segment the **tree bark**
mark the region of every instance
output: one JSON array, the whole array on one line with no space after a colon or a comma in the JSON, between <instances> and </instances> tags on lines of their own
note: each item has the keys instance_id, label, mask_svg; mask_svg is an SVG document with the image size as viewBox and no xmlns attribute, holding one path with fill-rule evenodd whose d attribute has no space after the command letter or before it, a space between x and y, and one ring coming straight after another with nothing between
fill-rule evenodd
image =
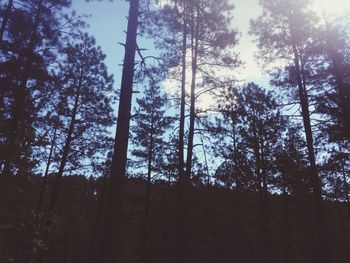
<instances>
[{"instance_id":1,"label":"tree bark","mask_svg":"<svg viewBox=\"0 0 350 263\"><path fill-rule=\"evenodd\" d=\"M308 97L306 86L305 76L303 70L303 65L295 40L291 25L291 35L292 41L291 45L294 57L294 65L296 73L298 90L301 108L301 111L306 138L308 158L310 165L310 180L312 189L315 213L314 214L315 227L314 228L314 239L313 258L319 262L327 262L327 258L329 257L328 249L325 245L326 240L325 233L325 222L322 204L322 192L321 181L318 174L315 157L313 137L310 117Z\"/></svg>"},{"instance_id":2,"label":"tree bark","mask_svg":"<svg viewBox=\"0 0 350 263\"><path fill-rule=\"evenodd\" d=\"M127 158L130 118L134 70L138 22L139 8L139 0L130 0L130 5L124 59L120 95L119 103L118 118L115 138L114 151L112 161L111 173L106 195L106 200L104 213L103 239L101 263L110 263L118 261L118 253L117 244L119 232L117 229L120 218L122 198L122 184L125 177Z\"/></svg>"},{"instance_id":3,"label":"tree bark","mask_svg":"<svg viewBox=\"0 0 350 263\"><path fill-rule=\"evenodd\" d=\"M39 212L40 212L42 205L44 194L47 183L48 178L48 174L51 162L53 151L55 143L57 131L57 129L55 128L49 152L49 154L45 171L43 178L43 180L39 196L36 211Z\"/></svg>"}]
</instances>

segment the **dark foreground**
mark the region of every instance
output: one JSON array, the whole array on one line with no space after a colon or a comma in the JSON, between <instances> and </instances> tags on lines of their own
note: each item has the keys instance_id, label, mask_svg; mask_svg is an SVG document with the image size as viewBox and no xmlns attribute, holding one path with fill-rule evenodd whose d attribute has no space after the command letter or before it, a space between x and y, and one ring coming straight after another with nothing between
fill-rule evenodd
<instances>
[{"instance_id":1,"label":"dark foreground","mask_svg":"<svg viewBox=\"0 0 350 263\"><path fill-rule=\"evenodd\" d=\"M268 196L268 207L261 208L258 194L248 190L243 191L229 190L219 187L199 185L190 189L187 194L186 215L179 215L178 197L175 187L165 182L159 182L152 185L151 199L148 220L145 214L145 205L146 183L139 179L129 179L126 184L124 197L125 203L120 223L118 243L121 262L178 262L179 254L187 262L302 262L314 262L311 251L312 241L312 209L307 196L272 195ZM47 193L43 201L43 206L40 211L36 211L42 179L36 176L1 178L0 207L0 262L11 262L22 263L46 261L51 263L66 262L98 262L101 241L101 218L99 214L103 188L103 180L86 179L82 176L64 177L58 207L51 217L49 235L47 235L47 218L45 211L47 204ZM327 242L325 246L331 253L331 262L348 263L350 256L350 209L345 203L328 201L325 205ZM179 244L179 238L186 240L186 244ZM46 192L50 192L51 179ZM180 219L186 221L179 224ZM179 231L180 227L186 230Z\"/></svg>"}]
</instances>

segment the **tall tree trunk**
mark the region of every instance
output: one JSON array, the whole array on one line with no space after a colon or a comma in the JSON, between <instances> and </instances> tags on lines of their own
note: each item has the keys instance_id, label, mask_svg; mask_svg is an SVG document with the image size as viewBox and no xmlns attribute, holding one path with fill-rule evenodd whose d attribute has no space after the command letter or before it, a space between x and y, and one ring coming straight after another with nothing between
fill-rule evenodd
<instances>
[{"instance_id":1,"label":"tall tree trunk","mask_svg":"<svg viewBox=\"0 0 350 263\"><path fill-rule=\"evenodd\" d=\"M187 151L186 172L186 179L190 181L191 174L192 164L194 136L195 116L195 108L196 96L195 92L196 86L196 76L197 72L198 54L198 50L199 38L198 40L199 32L199 6L196 7L196 12L193 10L192 17L191 33L192 39L191 47L192 57L191 65L192 75L191 83L190 106L190 122L189 126L188 145ZM196 20L194 17L194 12L196 15Z\"/></svg>"},{"instance_id":2,"label":"tall tree trunk","mask_svg":"<svg viewBox=\"0 0 350 263\"><path fill-rule=\"evenodd\" d=\"M76 96L74 103L70 124L68 129L64 147L63 146L63 151L62 155L58 172L56 176L55 181L52 192L49 207L49 213L53 211L55 208L57 203L60 186L64 171L65 166L67 162L68 157L70 150L70 146L72 141L74 128L75 127L76 119L79 103L80 94L80 89L81 83L80 83Z\"/></svg>"},{"instance_id":3,"label":"tall tree trunk","mask_svg":"<svg viewBox=\"0 0 350 263\"><path fill-rule=\"evenodd\" d=\"M111 263L118 260L117 243L119 237L118 224L120 220L120 213L122 202L122 184L125 177L127 157L130 119L131 108L135 58L137 33L139 10L139 0L130 0L130 7L129 12L127 34L125 46L125 50L119 103L118 118L115 139L114 151L112 161L111 174L107 191L104 213L103 242L101 263Z\"/></svg>"},{"instance_id":4,"label":"tall tree trunk","mask_svg":"<svg viewBox=\"0 0 350 263\"><path fill-rule=\"evenodd\" d=\"M48 176L49 168L50 168L53 151L55 144L56 136L57 132L57 128L55 128L54 131L53 137L50 148L49 153L49 154L45 171L43 178L43 180L39 196L36 211L39 212L40 212L42 206L45 189L47 185Z\"/></svg>"},{"instance_id":5,"label":"tall tree trunk","mask_svg":"<svg viewBox=\"0 0 350 263\"><path fill-rule=\"evenodd\" d=\"M183 4L183 28L182 51L182 70L181 87L180 110L180 114L179 137L178 154L179 164L178 170L179 174L179 180L184 180L184 139L185 131L184 133L185 125L185 108L186 86L186 72L187 64L186 66L187 60L186 62L187 42L187 14L186 10L187 8L186 1L184 1Z\"/></svg>"},{"instance_id":6,"label":"tall tree trunk","mask_svg":"<svg viewBox=\"0 0 350 263\"><path fill-rule=\"evenodd\" d=\"M310 165L310 180L312 188L313 197L315 213L314 214L315 227L314 230L315 235L314 238L313 258L319 262L327 262L327 258L329 257L329 248L326 249L325 244L326 240L325 231L325 221L323 209L322 204L322 196L321 181L318 174L315 157L313 137L311 125L309 107L308 96L306 88L305 77L302 67L302 62L297 46L293 39L294 37L292 33L292 48L294 56L294 66L296 71L297 81L301 110L306 138L308 157Z\"/></svg>"},{"instance_id":7,"label":"tall tree trunk","mask_svg":"<svg viewBox=\"0 0 350 263\"><path fill-rule=\"evenodd\" d=\"M61 182L63 176L64 170L68 157L70 150L70 146L72 141L72 137L76 121L76 117L78 109L79 103L81 83L81 79L78 85L78 89L76 95L73 108L70 122L66 137L65 143L63 149L62 157L61 157L59 169L55 177L55 180L51 194L50 199L48 210L46 217L45 229L43 235L43 240L46 246L49 240L50 230L52 224L52 220L51 216L56 207L58 199ZM39 251L38 260L39 263L47 261L47 251Z\"/></svg>"},{"instance_id":8,"label":"tall tree trunk","mask_svg":"<svg viewBox=\"0 0 350 263\"><path fill-rule=\"evenodd\" d=\"M190 123L189 130L187 151L186 162L186 170L184 173L184 178L180 178L178 187L179 201L178 226L178 238L177 257L177 261L183 263L188 262L190 253L188 236L188 213L189 209L188 196L190 182L192 163L193 142L194 132L195 110L195 92L196 78L197 66L198 32L199 25L198 20L199 13L197 8L196 11L193 5L191 8L191 56L191 66L192 72L190 101ZM184 32L187 36L187 29L184 28ZM196 14L196 26L195 23L195 12ZM187 63L184 59L182 63ZM184 40L183 45L186 44ZM186 57L186 51L184 52ZM185 81L183 84L185 85ZM187 12L186 15L187 18Z\"/></svg>"}]
</instances>

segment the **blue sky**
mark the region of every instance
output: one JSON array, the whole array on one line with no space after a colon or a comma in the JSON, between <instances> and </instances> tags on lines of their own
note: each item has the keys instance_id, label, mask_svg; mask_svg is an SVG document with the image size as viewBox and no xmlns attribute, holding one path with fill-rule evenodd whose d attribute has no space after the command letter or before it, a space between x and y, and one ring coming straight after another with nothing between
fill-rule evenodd
<instances>
[{"instance_id":1,"label":"blue sky","mask_svg":"<svg viewBox=\"0 0 350 263\"><path fill-rule=\"evenodd\" d=\"M91 15L85 21L90 25L87 31L95 37L99 45L107 56L106 62L109 72L114 75L115 83L115 89L118 89L120 85L120 77L121 69L120 65L122 62L124 52L124 48L118 42L125 43L125 33L127 22L126 17L128 13L128 9L129 3L123 0L118 0L110 1L106 0L102 1L93 1L87 2L84 0L74 0L73 8L80 14L84 14ZM268 82L267 77L262 75L253 57L254 56L255 46L248 35L249 20L258 16L261 12L260 8L258 4L258 0L240 0L235 4L233 24L232 27L238 29L240 33L240 38L239 45L234 50L240 54L241 59L246 63L245 68L241 68L238 72L228 72L228 74L236 74L238 79L256 82L266 86ZM138 43L140 47L152 49L151 41L139 38Z\"/></svg>"},{"instance_id":2,"label":"blue sky","mask_svg":"<svg viewBox=\"0 0 350 263\"><path fill-rule=\"evenodd\" d=\"M120 82L119 78L120 78L121 67L118 65L122 63L124 52L124 48L117 43L121 42L125 42L125 35L124 30L126 30L127 21L126 16L128 12L128 7L129 3L121 0L111 1L106 0L101 2L99 1L86 2L85 0L74 0L73 9L77 11L78 14L82 14L91 15L84 20L89 24L88 32L95 37L98 45L102 48L103 52L107 55L106 62L109 72L115 76L115 85Z\"/></svg>"},{"instance_id":3,"label":"blue sky","mask_svg":"<svg viewBox=\"0 0 350 263\"><path fill-rule=\"evenodd\" d=\"M74 0L73 8L80 14L91 15L84 20L89 24L89 28L87 28L87 32L94 36L98 44L107 56L105 62L108 68L109 73L114 75L115 84L114 85L115 90L119 89L121 78L121 65L124 54L124 48L119 43L125 43L125 33L127 22L126 17L128 13L129 3L124 0L116 0L112 1L106 0L99 1L90 0L90 3L83 0ZM235 52L239 53L240 57L245 63L245 67L240 69L239 72L223 72L224 75L232 74L243 82L249 82L254 81L265 88L269 88L269 77L261 72L254 58L254 52L256 52L256 47L248 33L249 27L249 21L259 16L262 12L257 0L232 0L235 6L233 14L234 16L232 27L236 29L240 32L240 36L239 45L234 48ZM323 11L337 13L349 9L349 5L345 3L349 0L314 0L314 10L319 13ZM154 52L152 49L151 41L140 38L138 40L139 47L151 49L146 52ZM205 107L206 101L213 101L213 98L207 98L201 105ZM199 159L203 159L203 154L197 152ZM114 128L112 128L110 133L114 133ZM136 90L140 89L136 85ZM209 162L212 156L209 156Z\"/></svg>"},{"instance_id":4,"label":"blue sky","mask_svg":"<svg viewBox=\"0 0 350 263\"><path fill-rule=\"evenodd\" d=\"M109 72L115 76L115 85L116 90L120 84L120 79L121 67L119 66L122 62L124 52L124 48L117 43L124 43L126 26L129 3L124 0L116 0L112 1L108 0L97 1L91 0L87 2L84 0L74 0L73 8L80 14L92 15L85 21L90 25L87 31L94 36L104 52L107 55L106 62ZM239 53L241 58L245 63L245 68L240 69L240 73L236 73L238 78L247 81L254 81L266 87L268 84L268 79L266 75L262 74L257 64L254 59L254 54L256 48L251 38L248 34L249 24L249 20L255 18L261 13L261 9L258 4L258 0L231 0L235 6L233 23L232 27L238 29L241 35L239 44L234 50ZM315 11L320 13L324 10L328 12L339 12L349 9L348 0L314 0L314 7ZM138 39L139 46L143 48L151 48L150 42L143 39Z\"/></svg>"},{"instance_id":5,"label":"blue sky","mask_svg":"<svg viewBox=\"0 0 350 263\"><path fill-rule=\"evenodd\" d=\"M114 86L116 90L120 88L121 69L120 65L122 61L124 53L124 48L118 42L125 43L125 33L127 22L126 17L128 13L128 9L129 3L123 0L116 0L112 2L107 0L100 2L99 1L87 2L83 0L75 0L73 7L79 14L87 14L92 15L85 20L90 25L87 31L96 38L97 43L102 49L107 56L106 62L109 72L114 75L115 82ZM237 73L239 78L260 83L268 82L267 78L261 74L253 58L255 47L247 33L249 25L249 19L256 17L260 14L260 9L258 5L258 0L244 0L237 4L234 12L234 18L232 27L240 30L240 41L238 46L235 51L240 54L242 60L246 61L246 69L241 69L241 73ZM138 38L138 45L143 48L151 48L150 40ZM212 98L204 98L203 107L208 103L213 101ZM202 162L204 157L203 153L200 149L197 156ZM218 165L211 163L211 156L208 156L209 166ZM230 72L224 72L224 74L234 74ZM111 128L113 134L115 128Z\"/></svg>"},{"instance_id":6,"label":"blue sky","mask_svg":"<svg viewBox=\"0 0 350 263\"><path fill-rule=\"evenodd\" d=\"M120 83L121 65L125 49L117 43L125 43L125 32L126 28L129 3L124 0L104 0L100 1L96 0L91 0L87 2L84 0L74 0L73 8L80 14L86 14L91 16L86 18L86 22L90 25L87 31L96 38L97 42L107 56L106 62L109 72L115 76L115 89L119 89ZM254 54L256 47L248 33L249 27L249 20L255 18L261 14L261 9L258 3L259 0L231 0L235 7L233 14L234 16L232 27L238 29L240 36L239 45L235 47L235 51L240 54L240 58L245 62L245 66L234 72L224 72L225 75L234 74L236 78L246 82L253 81L267 88L268 86L268 76L262 73L254 59ZM346 6L345 0L314 0L315 6L319 12L323 9L327 9L327 11L332 11L341 9ZM149 48L152 53L151 41L139 38L138 43L141 48Z\"/></svg>"}]
</instances>

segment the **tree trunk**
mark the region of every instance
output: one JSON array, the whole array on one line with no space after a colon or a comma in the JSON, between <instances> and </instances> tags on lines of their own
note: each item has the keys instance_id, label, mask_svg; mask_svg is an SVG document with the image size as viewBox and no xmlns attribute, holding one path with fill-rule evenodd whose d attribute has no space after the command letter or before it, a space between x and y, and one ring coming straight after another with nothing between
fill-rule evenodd
<instances>
[{"instance_id":1,"label":"tree trunk","mask_svg":"<svg viewBox=\"0 0 350 263\"><path fill-rule=\"evenodd\" d=\"M44 244L48 245L47 244L49 240L50 230L52 224L52 220L51 216L56 207L60 188L64 170L70 150L70 146L75 125L77 112L79 104L81 81L79 81L78 89L76 95L72 112L71 120L69 126L61 159L59 169L56 175L54 184L50 199L48 210L46 217L45 228L44 227L43 240ZM46 262L47 250L45 252L44 250L39 252L38 259L38 263Z\"/></svg>"},{"instance_id":2,"label":"tree trunk","mask_svg":"<svg viewBox=\"0 0 350 263\"><path fill-rule=\"evenodd\" d=\"M48 178L48 174L51 162L53 151L55 143L57 131L57 128L55 128L49 152L49 154L45 171L43 178L43 180L39 196L36 211L39 212L40 212L42 205L44 194L47 183Z\"/></svg>"},{"instance_id":3,"label":"tree trunk","mask_svg":"<svg viewBox=\"0 0 350 263\"><path fill-rule=\"evenodd\" d=\"M261 242L263 250L263 254L262 263L272 263L272 247L271 242L269 212L267 187L266 172L264 168L264 159L260 137L258 133L257 127L254 127L254 150L256 171L257 181L257 188L259 195L259 202L260 214L261 218L260 223L261 234L262 234Z\"/></svg>"},{"instance_id":4,"label":"tree trunk","mask_svg":"<svg viewBox=\"0 0 350 263\"><path fill-rule=\"evenodd\" d=\"M188 195L190 184L191 172L192 164L193 142L194 133L195 111L195 92L196 78L197 66L198 32L199 25L198 20L198 10L194 10L192 7L191 12L192 19L191 24L191 50L192 56L191 65L192 71L190 103L190 123L189 130L187 151L186 162L186 170L184 174L184 178L179 178L178 191L179 196L178 231L177 261L180 263L188 262L190 253L188 236L188 212L189 210ZM196 29L195 26L195 12L197 13L196 22ZM183 60L184 64L187 61ZM183 44L187 44L184 41ZM186 50L184 55L186 56Z\"/></svg>"},{"instance_id":5,"label":"tree trunk","mask_svg":"<svg viewBox=\"0 0 350 263\"><path fill-rule=\"evenodd\" d=\"M106 195L106 200L104 212L103 242L101 263L111 263L118 260L117 250L117 243L119 236L117 229L119 226L122 198L122 182L125 176L127 159L129 132L131 106L132 98L135 57L138 21L139 9L139 0L130 0L130 5L125 50L119 103L118 118L115 139L114 151L112 161L111 173Z\"/></svg>"},{"instance_id":6,"label":"tree trunk","mask_svg":"<svg viewBox=\"0 0 350 263\"><path fill-rule=\"evenodd\" d=\"M199 31L199 11L197 5L196 12L197 16L196 17L196 25L194 25L194 9L192 12L192 22L191 29L192 41L191 45L192 55L192 62L191 60L192 68L191 90L190 101L190 122L189 126L188 145L187 153L186 170L186 180L190 180L191 176L192 163L193 149L194 131L195 121L195 106L196 96L195 92L196 86L196 76L197 72L198 54L198 47L199 39L198 41ZM196 26L196 28L193 27Z\"/></svg>"},{"instance_id":7,"label":"tree trunk","mask_svg":"<svg viewBox=\"0 0 350 263\"><path fill-rule=\"evenodd\" d=\"M313 137L311 125L309 107L308 96L306 88L305 77L302 68L302 62L296 44L292 41L292 48L294 56L294 65L296 72L298 89L302 115L305 133L306 137L308 157L310 165L310 179L313 192L314 206L315 211L314 216L315 225L314 232L315 232L313 253L314 260L317 260L319 262L327 262L327 258L329 255L328 247L326 250L325 223L324 214L322 204L322 196L321 181L318 174L315 157L313 141ZM294 38L292 33L292 39Z\"/></svg>"},{"instance_id":8,"label":"tree trunk","mask_svg":"<svg viewBox=\"0 0 350 263\"><path fill-rule=\"evenodd\" d=\"M186 86L186 66L187 60L186 62L187 40L187 20L186 3L184 0L183 9L184 7L183 13L184 11L183 18L183 28L182 51L182 72L181 87L180 110L180 114L179 137L178 154L179 162L179 168L178 166L179 172L179 180L184 180L184 137L185 131L184 133L185 125L185 108Z\"/></svg>"},{"instance_id":9,"label":"tree trunk","mask_svg":"<svg viewBox=\"0 0 350 263\"><path fill-rule=\"evenodd\" d=\"M80 92L80 84L78 88L78 89L74 103L70 124L68 130L67 135L63 149L63 151L58 172L56 176L55 184L54 185L49 206L49 213L53 211L55 208L57 203L59 191L64 170L68 157L70 151L70 147L72 140L73 133L76 121L76 117L79 104Z\"/></svg>"}]
</instances>

